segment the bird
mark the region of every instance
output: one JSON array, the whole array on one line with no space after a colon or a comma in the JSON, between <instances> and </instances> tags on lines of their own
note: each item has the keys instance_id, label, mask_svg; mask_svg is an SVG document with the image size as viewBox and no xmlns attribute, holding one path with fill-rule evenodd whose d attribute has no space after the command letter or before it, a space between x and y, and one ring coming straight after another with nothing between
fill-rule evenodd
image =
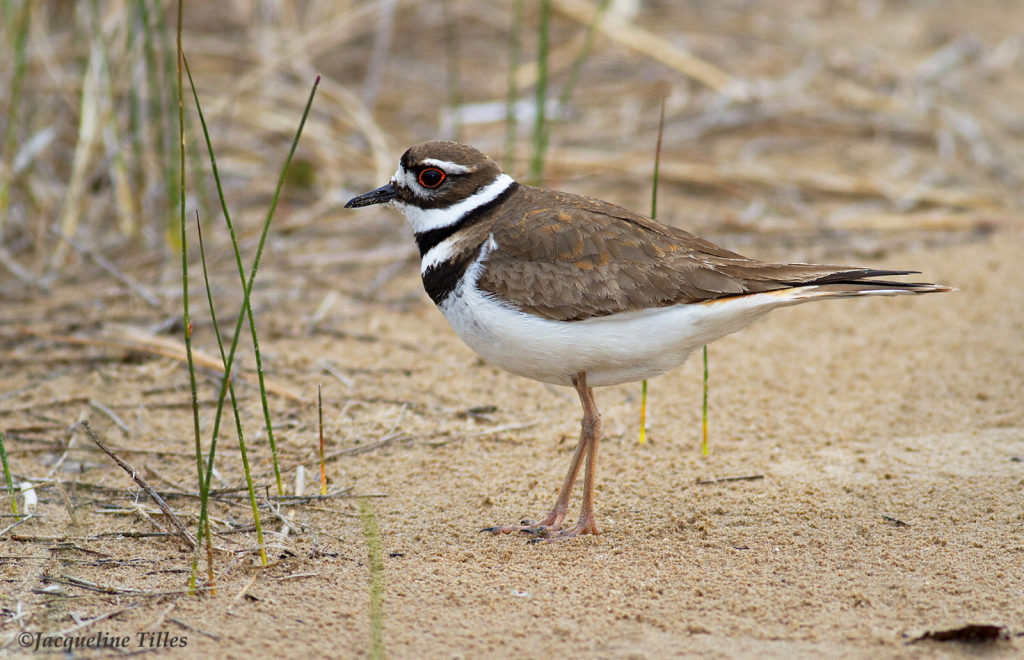
<instances>
[{"instance_id":1,"label":"bird","mask_svg":"<svg viewBox=\"0 0 1024 660\"><path fill-rule=\"evenodd\" d=\"M424 288L459 337L483 359L511 373L540 382L575 388L583 410L580 437L553 508L540 520L483 528L492 534L526 533L534 541L554 542L600 533L593 503L601 420L592 389L653 378L680 366L693 351L753 323L773 309L826 299L921 294L954 290L942 285L881 279L919 272L827 265L764 262L745 257L686 232L598 199L518 183L488 156L470 145L435 140L411 147L401 157L398 169L386 185L351 199L345 209L385 204L402 212L412 228L420 256L420 272ZM575 481L585 461L582 507L574 527L563 527Z\"/></svg>"}]
</instances>

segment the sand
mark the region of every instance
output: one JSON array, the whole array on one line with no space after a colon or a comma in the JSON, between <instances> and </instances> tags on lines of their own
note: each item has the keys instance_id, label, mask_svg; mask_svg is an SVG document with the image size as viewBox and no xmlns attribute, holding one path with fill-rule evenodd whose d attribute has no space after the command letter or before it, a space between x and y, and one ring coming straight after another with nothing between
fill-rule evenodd
<instances>
[{"instance_id":1,"label":"sand","mask_svg":"<svg viewBox=\"0 0 1024 660\"><path fill-rule=\"evenodd\" d=\"M81 631L125 635L162 630L187 639L187 647L160 651L168 657L368 657L370 650L368 553L358 503L369 503L380 531L383 554L384 645L390 658L803 658L1019 657L1024 629L1024 461L1024 237L1004 232L956 246L893 253L866 266L921 269L922 279L959 287L958 292L913 298L831 301L784 310L710 347L710 453L700 455L700 358L650 383L649 443L638 446L639 384L596 390L605 430L599 453L597 509L602 535L552 545L479 533L482 527L540 517L553 501L578 433L579 405L572 392L516 378L485 364L458 340L420 289L411 265L386 287L393 304L341 308L314 333L305 324L333 283L324 280L260 305L268 375L307 397L301 404L271 396L283 464L316 466L315 385L323 382L327 450L369 448L328 463L329 488L382 496L283 508L289 519L312 526L299 536L270 535L272 567L258 568L254 534L217 537L217 596L111 596L44 579L70 577L117 588L167 592L186 586L188 555L169 539L95 539L101 531L154 529L142 518L101 512L135 502L129 478L97 451L68 453L61 478L124 489L121 495L70 485L77 527L54 488L40 490L44 516L11 531L36 540L2 540L6 653L18 655L19 611L35 629L51 633L103 614L114 615ZM160 408L155 401L182 402L188 378L176 361L129 354L126 359L0 368L2 390L8 392L49 372L59 376L1 404L5 411L36 402L39 408L2 417L15 472L40 477L60 454L36 451L30 426L64 423L82 413L163 491L196 489L188 408ZM967 624L1003 625L1009 638L982 647L911 639ZM86 403L41 404L78 395L102 402L136 403L119 409L130 435ZM265 436L250 438L259 483L271 484ZM234 439L221 446L224 481L242 483ZM251 523L245 503L213 506L216 519ZM251 429L259 423L259 401L250 385L242 385L243 408ZM322 371L320 358L347 374L351 388ZM208 327L197 330L198 347L212 350ZM175 511L195 512L194 501L173 499ZM202 377L200 399L213 397L212 379ZM264 510L264 524L277 532L282 525ZM214 411L206 406L201 422L207 434ZM725 477L757 477L751 480L698 483ZM80 432L74 446L89 446Z\"/></svg>"}]
</instances>

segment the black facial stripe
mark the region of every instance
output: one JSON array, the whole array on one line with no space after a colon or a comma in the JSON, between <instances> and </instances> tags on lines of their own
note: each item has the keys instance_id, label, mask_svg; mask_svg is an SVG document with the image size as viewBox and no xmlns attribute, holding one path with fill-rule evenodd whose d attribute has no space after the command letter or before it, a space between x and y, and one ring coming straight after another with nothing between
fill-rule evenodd
<instances>
[{"instance_id":1,"label":"black facial stripe","mask_svg":"<svg viewBox=\"0 0 1024 660\"><path fill-rule=\"evenodd\" d=\"M480 252L479 247L460 253L447 260L430 267L422 276L424 287L429 296L436 305L440 305L455 289L468 268L477 257Z\"/></svg>"},{"instance_id":2,"label":"black facial stripe","mask_svg":"<svg viewBox=\"0 0 1024 660\"><path fill-rule=\"evenodd\" d=\"M520 186L514 180L505 190L492 200L469 211L452 224L415 234L415 239L420 252L421 258L431 249L456 233L479 222L487 217L489 212L509 199Z\"/></svg>"}]
</instances>

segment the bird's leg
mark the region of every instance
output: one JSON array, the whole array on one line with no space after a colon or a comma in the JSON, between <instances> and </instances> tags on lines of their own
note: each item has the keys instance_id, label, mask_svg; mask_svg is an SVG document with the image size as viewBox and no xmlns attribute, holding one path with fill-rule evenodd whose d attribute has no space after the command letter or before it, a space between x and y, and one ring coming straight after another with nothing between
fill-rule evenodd
<instances>
[{"instance_id":1,"label":"bird's leg","mask_svg":"<svg viewBox=\"0 0 1024 660\"><path fill-rule=\"evenodd\" d=\"M596 419L598 435L600 431L600 419L593 401L593 392L585 386L585 372L573 378L573 382L580 396L584 409L584 418L582 424L581 435L555 504L544 519L535 523L523 520L521 525L510 525L485 528L480 531L502 534L521 532L532 534L543 534L558 531L568 510L569 500L584 457L588 453L594 428L593 421L588 424L588 419ZM593 518L592 509L593 470L588 459L587 476L584 478L590 481L590 517ZM588 413L587 399L592 410L592 415ZM585 495L585 507L588 500Z\"/></svg>"},{"instance_id":2,"label":"bird's leg","mask_svg":"<svg viewBox=\"0 0 1024 660\"><path fill-rule=\"evenodd\" d=\"M601 423L593 393L593 389L586 386L585 373L580 373L573 381L584 410L580 444L586 443L586 466L582 507L576 526L568 530L551 530L535 541L558 541L585 534L599 535L601 532L597 526L594 511L594 489L596 474L597 452L601 434ZM578 470L578 464L573 467Z\"/></svg>"},{"instance_id":3,"label":"bird's leg","mask_svg":"<svg viewBox=\"0 0 1024 660\"><path fill-rule=\"evenodd\" d=\"M519 525L510 525L485 528L481 531L497 534L504 534L518 532L537 534L560 529L561 523L567 513L569 501L583 458L589 446L588 437L582 432L555 504L544 519L535 523L525 520Z\"/></svg>"}]
</instances>

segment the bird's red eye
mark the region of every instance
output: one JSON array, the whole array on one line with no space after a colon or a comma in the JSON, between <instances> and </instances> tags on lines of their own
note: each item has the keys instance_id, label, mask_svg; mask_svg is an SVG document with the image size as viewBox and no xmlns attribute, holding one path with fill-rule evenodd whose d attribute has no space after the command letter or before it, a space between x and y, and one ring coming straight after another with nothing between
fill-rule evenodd
<instances>
[{"instance_id":1,"label":"bird's red eye","mask_svg":"<svg viewBox=\"0 0 1024 660\"><path fill-rule=\"evenodd\" d=\"M424 169L419 175L418 180L420 184L427 188L435 188L441 184L445 179L446 175L442 170L434 168Z\"/></svg>"}]
</instances>

